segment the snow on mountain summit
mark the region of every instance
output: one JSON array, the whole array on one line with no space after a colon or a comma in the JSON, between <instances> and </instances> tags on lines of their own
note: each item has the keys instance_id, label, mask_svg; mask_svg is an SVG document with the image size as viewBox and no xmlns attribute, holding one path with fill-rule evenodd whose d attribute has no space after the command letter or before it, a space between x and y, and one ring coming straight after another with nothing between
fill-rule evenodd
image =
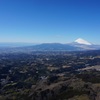
<instances>
[{"instance_id":1,"label":"snow on mountain summit","mask_svg":"<svg viewBox=\"0 0 100 100\"><path fill-rule=\"evenodd\" d=\"M77 38L79 39L75 40L76 43L87 45L92 45L92 44L85 40L81 38Z\"/></svg>"}]
</instances>

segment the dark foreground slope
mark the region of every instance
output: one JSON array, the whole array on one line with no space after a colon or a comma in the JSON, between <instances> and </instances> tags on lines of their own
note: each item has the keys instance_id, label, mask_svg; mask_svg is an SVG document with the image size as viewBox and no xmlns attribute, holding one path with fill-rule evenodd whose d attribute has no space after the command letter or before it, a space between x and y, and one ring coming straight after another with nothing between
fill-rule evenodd
<instances>
[{"instance_id":1,"label":"dark foreground slope","mask_svg":"<svg viewBox=\"0 0 100 100\"><path fill-rule=\"evenodd\" d=\"M28 54L30 53L22 53L4 54L0 54L0 100L100 100L100 51L87 51L81 52L83 51L77 52L52 52L48 52L44 51L46 52L35 52ZM94 65L94 70L93 68Z\"/></svg>"}]
</instances>

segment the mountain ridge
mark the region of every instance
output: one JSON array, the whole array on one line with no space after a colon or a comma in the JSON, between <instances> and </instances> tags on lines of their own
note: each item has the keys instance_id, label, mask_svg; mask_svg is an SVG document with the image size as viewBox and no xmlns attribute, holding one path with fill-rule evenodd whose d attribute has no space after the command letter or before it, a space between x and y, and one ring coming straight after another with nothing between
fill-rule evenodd
<instances>
[{"instance_id":1,"label":"mountain ridge","mask_svg":"<svg viewBox=\"0 0 100 100\"><path fill-rule=\"evenodd\" d=\"M0 51L1 53L4 52L26 52L41 51L79 51L94 50L100 50L100 45L95 45L83 39L79 39L81 38L78 39L71 43L61 44L63 43L45 43L34 45L34 44L29 46L15 47L9 48L5 47L5 48L0 47Z\"/></svg>"}]
</instances>

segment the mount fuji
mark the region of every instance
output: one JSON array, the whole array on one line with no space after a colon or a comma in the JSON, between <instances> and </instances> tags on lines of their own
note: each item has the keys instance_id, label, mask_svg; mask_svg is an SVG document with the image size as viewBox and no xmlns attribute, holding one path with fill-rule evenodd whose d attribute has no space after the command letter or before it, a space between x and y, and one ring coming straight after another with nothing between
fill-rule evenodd
<instances>
[{"instance_id":1,"label":"mount fuji","mask_svg":"<svg viewBox=\"0 0 100 100\"><path fill-rule=\"evenodd\" d=\"M88 41L81 38L76 39L74 42L70 43L70 45L71 45L78 48L78 50L100 50L100 45L96 45L90 42L88 42Z\"/></svg>"},{"instance_id":2,"label":"mount fuji","mask_svg":"<svg viewBox=\"0 0 100 100\"><path fill-rule=\"evenodd\" d=\"M76 43L87 45L91 45L93 44L81 38L77 38L79 39L75 40Z\"/></svg>"}]
</instances>

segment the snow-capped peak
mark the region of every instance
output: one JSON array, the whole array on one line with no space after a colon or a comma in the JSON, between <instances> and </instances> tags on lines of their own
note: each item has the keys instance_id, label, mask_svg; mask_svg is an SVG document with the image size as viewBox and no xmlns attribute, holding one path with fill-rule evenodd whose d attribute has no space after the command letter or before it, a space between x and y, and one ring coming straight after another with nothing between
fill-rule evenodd
<instances>
[{"instance_id":1,"label":"snow-capped peak","mask_svg":"<svg viewBox=\"0 0 100 100\"><path fill-rule=\"evenodd\" d=\"M79 39L75 40L76 43L87 45L92 45L92 44L85 40L81 38L77 38Z\"/></svg>"}]
</instances>

